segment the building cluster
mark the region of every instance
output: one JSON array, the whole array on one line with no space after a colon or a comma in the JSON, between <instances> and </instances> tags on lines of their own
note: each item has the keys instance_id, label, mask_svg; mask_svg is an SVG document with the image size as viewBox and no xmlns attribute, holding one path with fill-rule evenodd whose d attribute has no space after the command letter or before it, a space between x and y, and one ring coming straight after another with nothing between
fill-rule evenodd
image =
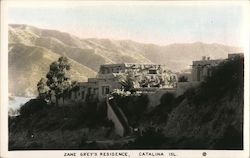
<instances>
[{"instance_id":1,"label":"building cluster","mask_svg":"<svg viewBox=\"0 0 250 158\"><path fill-rule=\"evenodd\" d=\"M211 60L210 57L203 56L202 59L203 60L193 61L192 68L192 81L204 81L207 77L212 75L213 68L219 65L223 60L224 59L221 59Z\"/></svg>"},{"instance_id":2,"label":"building cluster","mask_svg":"<svg viewBox=\"0 0 250 158\"><path fill-rule=\"evenodd\" d=\"M211 76L215 68L221 63L227 60L230 60L235 58L236 57L243 57L243 53L237 53L233 54L228 54L228 58L226 59L219 59L211 60L210 57L203 56L202 59L203 60L193 61L192 68L192 81L196 81L199 82L204 81L207 77Z\"/></svg>"},{"instance_id":3,"label":"building cluster","mask_svg":"<svg viewBox=\"0 0 250 158\"><path fill-rule=\"evenodd\" d=\"M243 56L243 54L229 54L227 59L210 59L210 57L203 56L201 60L193 61L191 70L190 74L178 74L172 72L163 65L155 64L136 64L132 63L110 64L105 64L101 65L98 73L95 78L88 78L88 82L78 82L76 86L71 90L69 95L67 95L67 98L59 98L59 104L67 104L68 100L70 105L72 102L70 101L78 102L84 102L88 100L96 100L101 101L105 99L108 94L112 93L116 89L124 89L124 85L121 84L121 82L130 82L134 90L138 92L153 92L161 90L162 91L171 91L176 90L177 95L179 95L183 92L189 87L195 85L200 82L204 81L207 77L212 75L214 69L222 62L226 60L231 59L238 56ZM179 80L182 75L186 76L188 79L184 82Z\"/></svg>"},{"instance_id":4,"label":"building cluster","mask_svg":"<svg viewBox=\"0 0 250 158\"><path fill-rule=\"evenodd\" d=\"M125 89L121 83L122 82L132 82L132 88L138 91L151 91L159 89L169 89L176 88L177 84L177 75L169 70L163 65L155 64L141 64L125 63L120 64L107 64L101 65L98 73L95 78L88 78L88 82L78 82L77 86L71 91L69 99L78 102L83 102L87 100L102 100L115 89Z\"/></svg>"}]
</instances>

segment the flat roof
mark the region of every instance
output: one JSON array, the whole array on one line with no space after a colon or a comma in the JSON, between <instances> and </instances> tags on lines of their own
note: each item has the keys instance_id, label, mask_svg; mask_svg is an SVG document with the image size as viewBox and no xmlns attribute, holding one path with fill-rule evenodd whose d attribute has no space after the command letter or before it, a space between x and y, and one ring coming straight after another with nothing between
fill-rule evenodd
<instances>
[{"instance_id":1,"label":"flat roof","mask_svg":"<svg viewBox=\"0 0 250 158\"><path fill-rule=\"evenodd\" d=\"M166 66L163 64L149 63L113 63L109 64L101 64L100 67L104 67L108 66L106 67L117 66L121 66L136 65L149 65L160 66L158 65L162 66Z\"/></svg>"}]
</instances>

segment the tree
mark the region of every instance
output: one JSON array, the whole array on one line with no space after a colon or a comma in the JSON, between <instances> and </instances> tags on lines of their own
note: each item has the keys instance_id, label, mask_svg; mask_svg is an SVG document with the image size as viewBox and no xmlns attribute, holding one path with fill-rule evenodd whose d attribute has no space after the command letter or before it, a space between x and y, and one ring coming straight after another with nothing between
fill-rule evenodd
<instances>
[{"instance_id":1,"label":"tree","mask_svg":"<svg viewBox=\"0 0 250 158\"><path fill-rule=\"evenodd\" d=\"M55 95L56 101L56 105L58 105L58 98L62 96L64 100L64 92L69 89L71 85L70 78L67 73L67 71L69 71L71 67L67 57L60 57L58 60L58 61L53 62L50 66L49 71L46 76L47 77L47 81L46 83L50 90L50 96L52 91Z\"/></svg>"},{"instance_id":2,"label":"tree","mask_svg":"<svg viewBox=\"0 0 250 158\"><path fill-rule=\"evenodd\" d=\"M118 77L119 83L120 83L125 91L130 91L132 93L134 92L133 87L134 89L134 83L135 79L132 73L130 72L127 73L119 76Z\"/></svg>"},{"instance_id":3,"label":"tree","mask_svg":"<svg viewBox=\"0 0 250 158\"><path fill-rule=\"evenodd\" d=\"M44 99L48 99L49 95L49 88L46 83L48 81L46 79L42 77L38 83L37 84L37 90L39 94L38 93L38 98L46 100Z\"/></svg>"}]
</instances>

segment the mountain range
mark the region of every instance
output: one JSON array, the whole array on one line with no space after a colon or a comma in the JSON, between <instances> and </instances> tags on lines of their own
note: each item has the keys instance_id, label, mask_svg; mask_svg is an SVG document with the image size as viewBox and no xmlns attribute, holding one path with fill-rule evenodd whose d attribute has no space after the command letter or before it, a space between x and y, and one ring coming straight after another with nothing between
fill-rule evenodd
<instances>
[{"instance_id":1,"label":"mountain range","mask_svg":"<svg viewBox=\"0 0 250 158\"><path fill-rule=\"evenodd\" d=\"M215 43L209 44L199 42L191 43L178 43L167 45L161 45L141 43L129 40L116 40L108 39L86 38L81 38L71 34L55 30L43 29L29 25L19 24L10 24L8 34L9 48L8 52L9 64L9 91L12 95L21 96L32 96L36 95L36 85L40 78L45 76L49 69L49 64L56 60L61 56L67 56L72 66L71 72L70 72L72 80L85 81L90 77L95 77L101 64L114 63L121 63L125 62L134 63L153 63L164 64L173 71L181 71L189 68L193 60L199 60L203 56L210 56L211 59L226 58L229 53L237 53L242 51L242 49L238 47L234 47Z\"/></svg>"}]
</instances>

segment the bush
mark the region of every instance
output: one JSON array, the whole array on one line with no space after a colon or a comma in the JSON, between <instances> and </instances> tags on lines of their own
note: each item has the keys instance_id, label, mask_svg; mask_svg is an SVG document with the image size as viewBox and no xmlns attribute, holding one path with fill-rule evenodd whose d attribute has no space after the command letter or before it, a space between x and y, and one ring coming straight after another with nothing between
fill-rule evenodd
<instances>
[{"instance_id":1,"label":"bush","mask_svg":"<svg viewBox=\"0 0 250 158\"><path fill-rule=\"evenodd\" d=\"M21 105L20 111L20 115L23 116L29 116L39 111L40 111L46 107L47 105L46 101L39 99L32 99L26 103L22 106Z\"/></svg>"},{"instance_id":2,"label":"bush","mask_svg":"<svg viewBox=\"0 0 250 158\"><path fill-rule=\"evenodd\" d=\"M166 123L167 119L168 119L168 115L172 110L178 106L183 99L184 98L183 96L179 96L177 99L175 96L175 94L167 92L163 95L162 96L160 100L160 105L159 105L153 109L148 113L146 114L144 120L146 121L144 122L152 121L156 124L159 124Z\"/></svg>"},{"instance_id":3,"label":"bush","mask_svg":"<svg viewBox=\"0 0 250 158\"><path fill-rule=\"evenodd\" d=\"M160 129L157 130L155 127L149 127L143 132L142 136L138 136L133 143L129 144L129 148L136 149L152 149L159 148L163 145L166 140L166 137L162 134L162 130Z\"/></svg>"},{"instance_id":4,"label":"bush","mask_svg":"<svg viewBox=\"0 0 250 158\"><path fill-rule=\"evenodd\" d=\"M168 105L172 103L174 101L175 97L176 96L172 93L167 92L166 94L165 92L164 96L163 94L160 100L161 104L166 105L164 104L168 104Z\"/></svg>"},{"instance_id":5,"label":"bush","mask_svg":"<svg viewBox=\"0 0 250 158\"><path fill-rule=\"evenodd\" d=\"M207 78L200 86L198 89L198 92L193 101L197 105L201 104L205 102L213 100L217 100L222 97L228 95L233 96L237 95L241 96L243 94L244 80L244 59L239 57L240 58L234 58L234 59L223 62L217 67L215 69L213 72L212 76Z\"/></svg>"},{"instance_id":6,"label":"bush","mask_svg":"<svg viewBox=\"0 0 250 158\"><path fill-rule=\"evenodd\" d=\"M80 141L81 140L79 144L79 148L83 148L87 146L87 142L88 140L86 136L84 134L81 139L80 137Z\"/></svg>"},{"instance_id":7,"label":"bush","mask_svg":"<svg viewBox=\"0 0 250 158\"><path fill-rule=\"evenodd\" d=\"M147 109L149 101L147 95L130 95L132 96L128 96L122 97L124 96L115 97L115 101L117 104L122 110L127 117L130 124L132 125L136 122L138 123L139 120Z\"/></svg>"},{"instance_id":8,"label":"bush","mask_svg":"<svg viewBox=\"0 0 250 158\"><path fill-rule=\"evenodd\" d=\"M223 137L220 139L218 139L215 145L215 148L220 149L235 149L242 150L243 148L243 136L242 132L241 132L233 126L231 125L229 126L225 129L225 130L223 134Z\"/></svg>"},{"instance_id":9,"label":"bush","mask_svg":"<svg viewBox=\"0 0 250 158\"><path fill-rule=\"evenodd\" d=\"M185 76L181 76L178 78L178 82L187 82L188 80L189 79Z\"/></svg>"}]
</instances>

